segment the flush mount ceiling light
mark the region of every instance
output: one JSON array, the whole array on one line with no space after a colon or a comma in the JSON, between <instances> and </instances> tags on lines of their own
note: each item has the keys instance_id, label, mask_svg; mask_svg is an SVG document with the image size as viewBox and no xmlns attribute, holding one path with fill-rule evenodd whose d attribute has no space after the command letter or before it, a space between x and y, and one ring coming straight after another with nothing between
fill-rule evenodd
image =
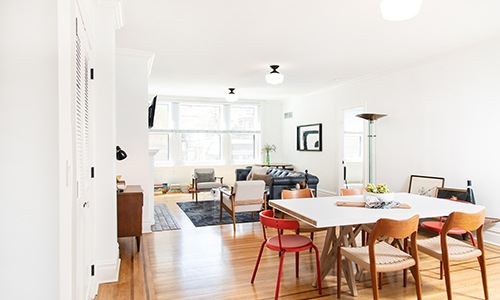
<instances>
[{"instance_id":1,"label":"flush mount ceiling light","mask_svg":"<svg viewBox=\"0 0 500 300\"><path fill-rule=\"evenodd\" d=\"M278 65L271 65L272 71L268 74L265 77L267 83L274 85L280 84L283 82L284 76L277 71L277 68L280 66Z\"/></svg>"},{"instance_id":2,"label":"flush mount ceiling light","mask_svg":"<svg viewBox=\"0 0 500 300\"><path fill-rule=\"evenodd\" d=\"M238 100L238 96L234 93L235 88L229 88L229 92L230 91L226 97L226 101L230 102L234 102Z\"/></svg>"},{"instance_id":3,"label":"flush mount ceiling light","mask_svg":"<svg viewBox=\"0 0 500 300\"><path fill-rule=\"evenodd\" d=\"M385 20L392 21L401 21L410 19L414 17L419 13L423 0L381 0L380 7L382 16Z\"/></svg>"}]
</instances>

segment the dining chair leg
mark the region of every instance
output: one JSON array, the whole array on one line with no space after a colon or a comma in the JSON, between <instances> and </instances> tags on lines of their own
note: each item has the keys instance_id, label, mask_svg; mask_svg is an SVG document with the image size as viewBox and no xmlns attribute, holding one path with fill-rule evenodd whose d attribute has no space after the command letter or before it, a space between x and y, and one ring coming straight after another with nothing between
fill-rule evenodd
<instances>
[{"instance_id":1,"label":"dining chair leg","mask_svg":"<svg viewBox=\"0 0 500 300\"><path fill-rule=\"evenodd\" d=\"M265 244L265 240L261 245L259 253L254 270L251 281L251 282L253 285L256 275L259 265L263 251Z\"/></svg>"},{"instance_id":2,"label":"dining chair leg","mask_svg":"<svg viewBox=\"0 0 500 300\"><path fill-rule=\"evenodd\" d=\"M318 281L317 286L318 284L318 290L320 295L322 294L321 277L320 263L319 256L319 252L318 248L314 245L312 245L312 249L313 247L315 251L316 265L316 266Z\"/></svg>"},{"instance_id":3,"label":"dining chair leg","mask_svg":"<svg viewBox=\"0 0 500 300\"><path fill-rule=\"evenodd\" d=\"M370 272L372 284L372 288L373 298L374 300L378 300L379 298L379 293L378 288L379 290L379 283L376 268L374 265L371 265L370 268ZM379 274L381 274L380 272Z\"/></svg>"},{"instance_id":4,"label":"dining chair leg","mask_svg":"<svg viewBox=\"0 0 500 300\"><path fill-rule=\"evenodd\" d=\"M233 228L233 232L236 232L236 218L234 210L232 212Z\"/></svg>"},{"instance_id":5,"label":"dining chair leg","mask_svg":"<svg viewBox=\"0 0 500 300\"><path fill-rule=\"evenodd\" d=\"M407 287L407 269L404 269L403 272L403 287Z\"/></svg>"},{"instance_id":6,"label":"dining chair leg","mask_svg":"<svg viewBox=\"0 0 500 300\"><path fill-rule=\"evenodd\" d=\"M412 267L411 266L410 270L413 276L415 281L417 298L419 300L423 299L422 298L422 288L421 277L419 267L420 266L416 265Z\"/></svg>"},{"instance_id":7,"label":"dining chair leg","mask_svg":"<svg viewBox=\"0 0 500 300\"><path fill-rule=\"evenodd\" d=\"M311 232L310 235L311 242L312 241L314 240L314 232ZM310 254L312 252L312 248L310 248L309 250Z\"/></svg>"},{"instance_id":8,"label":"dining chair leg","mask_svg":"<svg viewBox=\"0 0 500 300\"><path fill-rule=\"evenodd\" d=\"M296 277L299 277L299 252L296 252L295 255L295 265L296 273Z\"/></svg>"},{"instance_id":9,"label":"dining chair leg","mask_svg":"<svg viewBox=\"0 0 500 300\"><path fill-rule=\"evenodd\" d=\"M485 258L484 254L479 257L478 256L480 268L481 269L481 273L483 288L485 299L489 299L488 290L487 278L486 269L486 265Z\"/></svg>"},{"instance_id":10,"label":"dining chair leg","mask_svg":"<svg viewBox=\"0 0 500 300\"><path fill-rule=\"evenodd\" d=\"M280 285L282 274L283 264L286 251L282 251L280 259L280 263L279 267L277 283L276 285L275 300L278 300L279 297Z\"/></svg>"},{"instance_id":11,"label":"dining chair leg","mask_svg":"<svg viewBox=\"0 0 500 300\"><path fill-rule=\"evenodd\" d=\"M443 268L446 286L447 295L447 299L450 300L452 299L451 279L450 276L450 265L449 260L445 255L443 258L442 264L443 262Z\"/></svg>"}]
</instances>

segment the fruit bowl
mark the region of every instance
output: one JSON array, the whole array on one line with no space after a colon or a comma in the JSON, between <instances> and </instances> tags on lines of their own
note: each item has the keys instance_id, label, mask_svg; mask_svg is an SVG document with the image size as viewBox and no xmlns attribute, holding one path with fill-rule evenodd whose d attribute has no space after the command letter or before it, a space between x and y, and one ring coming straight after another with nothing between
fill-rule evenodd
<instances>
[{"instance_id":1,"label":"fruit bowl","mask_svg":"<svg viewBox=\"0 0 500 300\"><path fill-rule=\"evenodd\" d=\"M365 190L364 194L364 198L368 197L366 196L371 196L376 198L380 201L387 202L393 201L394 197L394 193L378 193L366 192Z\"/></svg>"}]
</instances>

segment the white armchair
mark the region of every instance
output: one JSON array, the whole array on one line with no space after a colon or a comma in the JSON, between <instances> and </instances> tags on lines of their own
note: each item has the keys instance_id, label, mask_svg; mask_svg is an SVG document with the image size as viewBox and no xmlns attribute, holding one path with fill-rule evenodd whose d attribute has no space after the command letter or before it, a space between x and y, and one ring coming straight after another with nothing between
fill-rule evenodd
<instances>
[{"instance_id":1,"label":"white armchair","mask_svg":"<svg viewBox=\"0 0 500 300\"><path fill-rule=\"evenodd\" d=\"M194 173L192 177L192 188L191 192L192 194L192 198L196 197L196 202L198 202L198 193L204 191L209 191L214 188L219 188L223 186L223 177L219 177L215 176L215 170L212 168L198 168L194 169Z\"/></svg>"},{"instance_id":2,"label":"white armchair","mask_svg":"<svg viewBox=\"0 0 500 300\"><path fill-rule=\"evenodd\" d=\"M254 216L254 212L260 212L262 209L267 210L267 205L265 189L265 184L263 180L256 180L252 181L236 181L234 186L230 191L226 190L221 190L220 197L220 221L222 221L222 213L224 208L231 216L233 221L233 230L236 231L236 213L245 212L252 212L252 219Z\"/></svg>"}]
</instances>

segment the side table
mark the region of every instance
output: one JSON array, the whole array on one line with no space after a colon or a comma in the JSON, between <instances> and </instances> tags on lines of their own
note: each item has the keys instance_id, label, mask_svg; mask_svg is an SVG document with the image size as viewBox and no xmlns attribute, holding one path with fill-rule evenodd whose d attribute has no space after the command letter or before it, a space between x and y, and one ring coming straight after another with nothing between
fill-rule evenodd
<instances>
[{"instance_id":1,"label":"side table","mask_svg":"<svg viewBox=\"0 0 500 300\"><path fill-rule=\"evenodd\" d=\"M117 192L117 227L118 237L135 237L137 244L137 250L140 251L140 239L142 235L142 217L143 195L143 191L140 185L129 185L121 192Z\"/></svg>"}]
</instances>

